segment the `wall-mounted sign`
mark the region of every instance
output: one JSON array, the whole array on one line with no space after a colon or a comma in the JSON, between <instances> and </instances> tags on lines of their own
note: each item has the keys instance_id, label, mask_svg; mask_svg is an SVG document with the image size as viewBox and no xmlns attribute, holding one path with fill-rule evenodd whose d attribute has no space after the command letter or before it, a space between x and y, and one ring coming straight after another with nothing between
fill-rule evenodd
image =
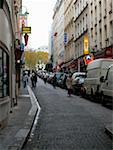
<instances>
[{"instance_id":1,"label":"wall-mounted sign","mask_svg":"<svg viewBox=\"0 0 113 150\"><path fill-rule=\"evenodd\" d=\"M67 44L68 40L68 37L66 31L64 34L64 44Z\"/></svg>"},{"instance_id":2,"label":"wall-mounted sign","mask_svg":"<svg viewBox=\"0 0 113 150\"><path fill-rule=\"evenodd\" d=\"M85 35L84 38L84 54L89 54L89 49L88 51L89 46L88 35Z\"/></svg>"},{"instance_id":3,"label":"wall-mounted sign","mask_svg":"<svg viewBox=\"0 0 113 150\"><path fill-rule=\"evenodd\" d=\"M25 33L30 34L31 32L31 27L22 27L22 33L24 34Z\"/></svg>"},{"instance_id":4,"label":"wall-mounted sign","mask_svg":"<svg viewBox=\"0 0 113 150\"><path fill-rule=\"evenodd\" d=\"M88 54L83 57L85 64L86 65L92 61L94 60L94 58L93 54L89 53L91 54Z\"/></svg>"},{"instance_id":5,"label":"wall-mounted sign","mask_svg":"<svg viewBox=\"0 0 113 150\"><path fill-rule=\"evenodd\" d=\"M26 32L24 36L25 46L27 46L28 42L29 35L28 37L27 33Z\"/></svg>"}]
</instances>

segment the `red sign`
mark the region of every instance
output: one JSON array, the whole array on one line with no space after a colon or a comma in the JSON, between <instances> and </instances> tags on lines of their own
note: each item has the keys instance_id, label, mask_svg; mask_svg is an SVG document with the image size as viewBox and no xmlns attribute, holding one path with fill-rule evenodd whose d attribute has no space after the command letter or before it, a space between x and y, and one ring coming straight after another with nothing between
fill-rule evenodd
<instances>
[{"instance_id":1,"label":"red sign","mask_svg":"<svg viewBox=\"0 0 113 150\"><path fill-rule=\"evenodd\" d=\"M94 60L94 56L91 54L87 54L89 55L84 56L84 59L83 57L85 64L86 65L92 61Z\"/></svg>"},{"instance_id":2,"label":"red sign","mask_svg":"<svg viewBox=\"0 0 113 150\"><path fill-rule=\"evenodd\" d=\"M108 56L112 56L112 47L108 47L107 49L106 47L105 55Z\"/></svg>"},{"instance_id":3,"label":"red sign","mask_svg":"<svg viewBox=\"0 0 113 150\"><path fill-rule=\"evenodd\" d=\"M28 39L29 35L28 37L27 32L24 36L25 44L26 47L28 43Z\"/></svg>"}]
</instances>

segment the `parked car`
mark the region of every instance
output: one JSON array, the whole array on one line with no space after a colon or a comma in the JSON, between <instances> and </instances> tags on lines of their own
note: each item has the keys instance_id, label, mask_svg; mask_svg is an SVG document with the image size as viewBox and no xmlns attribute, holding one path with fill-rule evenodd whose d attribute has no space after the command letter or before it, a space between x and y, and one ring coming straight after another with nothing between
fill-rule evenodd
<instances>
[{"instance_id":1,"label":"parked car","mask_svg":"<svg viewBox=\"0 0 113 150\"><path fill-rule=\"evenodd\" d=\"M89 63L87 67L87 76L84 81L83 87L81 88L81 92L83 97L87 96L90 97L91 100L98 100L99 90L101 86L101 84L100 77L103 76L105 78L109 65L113 63L113 59L108 59L105 58L101 59L97 59Z\"/></svg>"},{"instance_id":2,"label":"parked car","mask_svg":"<svg viewBox=\"0 0 113 150\"><path fill-rule=\"evenodd\" d=\"M67 74L65 72L61 77L59 81L58 79L58 86L65 89L67 88L66 84Z\"/></svg>"},{"instance_id":3,"label":"parked car","mask_svg":"<svg viewBox=\"0 0 113 150\"><path fill-rule=\"evenodd\" d=\"M54 73L50 73L47 79L47 82L52 83L52 80L54 76Z\"/></svg>"},{"instance_id":4,"label":"parked car","mask_svg":"<svg viewBox=\"0 0 113 150\"><path fill-rule=\"evenodd\" d=\"M113 64L111 65L110 65L107 71L105 78L103 77L105 76L101 76L101 80L100 80L102 84L100 90L100 94L101 102L104 106L106 103L112 103L113 105Z\"/></svg>"},{"instance_id":5,"label":"parked car","mask_svg":"<svg viewBox=\"0 0 113 150\"><path fill-rule=\"evenodd\" d=\"M57 86L59 81L60 80L64 73L62 72L57 72L54 74L56 74L57 82Z\"/></svg>"},{"instance_id":6,"label":"parked car","mask_svg":"<svg viewBox=\"0 0 113 150\"><path fill-rule=\"evenodd\" d=\"M82 86L84 82L85 76L86 78L86 73L84 72L75 72L72 76L72 81L73 93L78 95L79 93L80 95L80 91Z\"/></svg>"}]
</instances>

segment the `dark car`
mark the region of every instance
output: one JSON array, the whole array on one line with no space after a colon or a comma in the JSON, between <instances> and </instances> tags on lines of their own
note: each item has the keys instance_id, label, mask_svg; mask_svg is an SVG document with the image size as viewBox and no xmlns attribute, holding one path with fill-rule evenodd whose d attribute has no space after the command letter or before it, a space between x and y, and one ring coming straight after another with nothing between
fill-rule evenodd
<instances>
[{"instance_id":1,"label":"dark car","mask_svg":"<svg viewBox=\"0 0 113 150\"><path fill-rule=\"evenodd\" d=\"M61 77L59 81L58 82L58 86L65 89L67 88L66 84L67 74L65 72Z\"/></svg>"}]
</instances>

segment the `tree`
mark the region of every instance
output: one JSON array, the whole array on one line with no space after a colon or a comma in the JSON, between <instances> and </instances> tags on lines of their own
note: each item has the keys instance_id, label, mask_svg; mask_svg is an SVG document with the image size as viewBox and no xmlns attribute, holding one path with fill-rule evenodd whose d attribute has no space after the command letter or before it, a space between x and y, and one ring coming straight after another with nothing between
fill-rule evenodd
<instances>
[{"instance_id":1,"label":"tree","mask_svg":"<svg viewBox=\"0 0 113 150\"><path fill-rule=\"evenodd\" d=\"M48 62L48 53L46 52L39 51L39 52L28 50L26 51L25 52L25 61L26 67L27 65L30 69L35 68L36 64L40 62L43 63L47 64Z\"/></svg>"}]
</instances>

